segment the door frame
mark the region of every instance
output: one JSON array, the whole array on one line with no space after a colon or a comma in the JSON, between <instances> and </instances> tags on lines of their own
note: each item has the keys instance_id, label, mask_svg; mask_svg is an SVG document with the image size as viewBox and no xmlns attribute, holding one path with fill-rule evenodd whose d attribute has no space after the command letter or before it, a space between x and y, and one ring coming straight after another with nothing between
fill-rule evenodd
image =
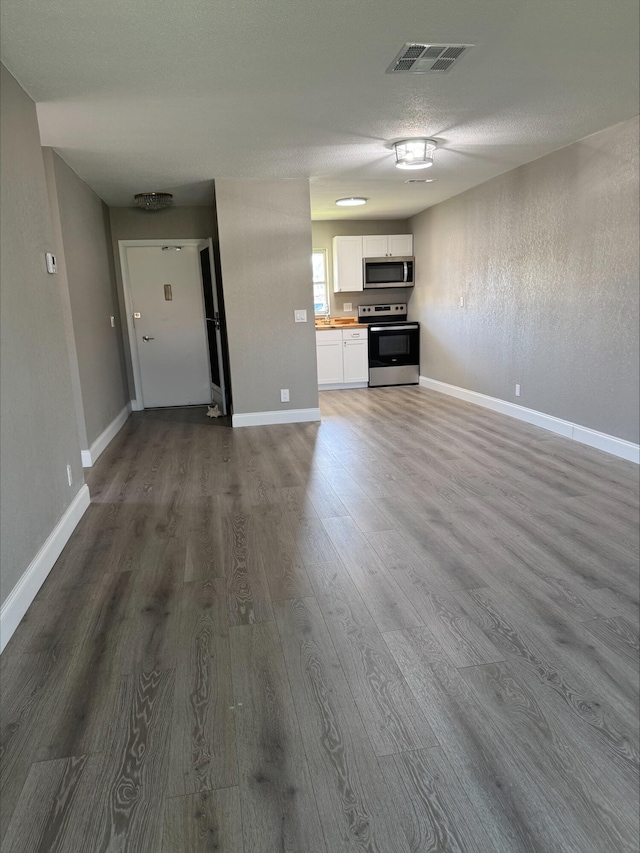
<instances>
[{"instance_id":1,"label":"door frame","mask_svg":"<svg viewBox=\"0 0 640 853\"><path fill-rule=\"evenodd\" d=\"M132 410L137 411L144 410L141 374L133 314L133 299L126 255L126 249L132 247L161 247L174 244L198 248L205 238L165 238L156 239L118 240L120 264L123 286L123 293L126 317L129 348L134 384L135 397L132 401ZM204 299L202 295L203 303L203 319L205 315L204 306Z\"/></svg>"},{"instance_id":2,"label":"door frame","mask_svg":"<svg viewBox=\"0 0 640 853\"><path fill-rule=\"evenodd\" d=\"M227 405L228 392L226 386L226 376L224 350L221 324L225 321L219 301L218 286L214 257L214 250L212 238L210 237L199 244L199 257L205 250L208 255L211 280L211 289L215 318L207 318L206 313L206 299L204 304L205 310L205 326L208 340L209 336L209 328L207 324L210 320L215 320L217 324L215 330L216 346L218 365L219 385L215 386L211 369L212 404L217 401L221 409L223 417L228 414ZM216 400L217 395L212 392L215 388L220 394L220 401ZM204 289L204 278L202 284Z\"/></svg>"}]
</instances>

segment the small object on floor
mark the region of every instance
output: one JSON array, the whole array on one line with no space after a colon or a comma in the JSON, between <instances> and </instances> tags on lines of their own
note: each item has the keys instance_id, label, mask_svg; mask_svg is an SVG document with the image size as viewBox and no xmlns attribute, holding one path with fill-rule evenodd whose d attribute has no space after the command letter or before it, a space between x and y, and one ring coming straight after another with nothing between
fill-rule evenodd
<instances>
[{"instance_id":1,"label":"small object on floor","mask_svg":"<svg viewBox=\"0 0 640 853\"><path fill-rule=\"evenodd\" d=\"M214 406L208 406L207 413L207 417L213 418L217 418L221 416L221 412L217 404Z\"/></svg>"}]
</instances>

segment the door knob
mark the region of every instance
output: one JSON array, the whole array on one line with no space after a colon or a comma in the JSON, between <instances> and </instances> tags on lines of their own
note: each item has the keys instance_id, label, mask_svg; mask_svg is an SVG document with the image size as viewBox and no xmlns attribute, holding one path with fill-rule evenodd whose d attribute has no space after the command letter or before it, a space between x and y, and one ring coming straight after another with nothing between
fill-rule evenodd
<instances>
[{"instance_id":1,"label":"door knob","mask_svg":"<svg viewBox=\"0 0 640 853\"><path fill-rule=\"evenodd\" d=\"M155 339L152 337L144 335L143 337L143 341L146 342L148 342Z\"/></svg>"}]
</instances>

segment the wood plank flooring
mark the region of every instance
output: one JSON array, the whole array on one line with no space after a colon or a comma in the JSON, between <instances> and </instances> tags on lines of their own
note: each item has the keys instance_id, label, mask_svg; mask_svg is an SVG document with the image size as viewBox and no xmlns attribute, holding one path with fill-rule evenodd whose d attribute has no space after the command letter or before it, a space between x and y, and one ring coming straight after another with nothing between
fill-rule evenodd
<instances>
[{"instance_id":1,"label":"wood plank flooring","mask_svg":"<svg viewBox=\"0 0 640 853\"><path fill-rule=\"evenodd\" d=\"M638 466L483 409L415 387L326 392L321 395L322 423L231 429L225 419L212 423L201 409L135 412L87 477L93 502L1 658L0 844L7 853L200 853L638 853Z\"/></svg>"}]
</instances>

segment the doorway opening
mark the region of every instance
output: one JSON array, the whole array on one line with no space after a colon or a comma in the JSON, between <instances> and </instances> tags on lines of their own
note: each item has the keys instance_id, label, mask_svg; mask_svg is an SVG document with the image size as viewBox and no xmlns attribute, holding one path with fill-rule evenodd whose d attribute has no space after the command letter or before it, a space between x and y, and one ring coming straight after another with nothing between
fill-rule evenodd
<instances>
[{"instance_id":1,"label":"doorway opening","mask_svg":"<svg viewBox=\"0 0 640 853\"><path fill-rule=\"evenodd\" d=\"M216 273L212 240L167 240L119 240L119 245L131 359L135 390L135 408L142 409L217 404L223 416L230 411L230 388L224 308L221 284Z\"/></svg>"}]
</instances>

